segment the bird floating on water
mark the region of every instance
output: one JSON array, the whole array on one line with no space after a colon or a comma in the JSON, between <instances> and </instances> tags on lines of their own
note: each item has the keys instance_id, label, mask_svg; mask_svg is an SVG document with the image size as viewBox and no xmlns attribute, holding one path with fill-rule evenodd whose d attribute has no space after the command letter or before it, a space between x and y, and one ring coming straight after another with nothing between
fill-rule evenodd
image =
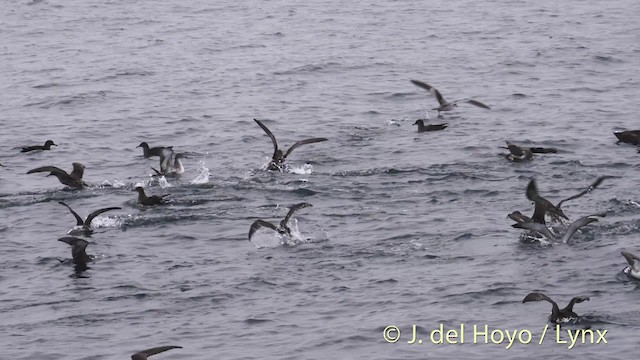
<instances>
[{"instance_id":1,"label":"bird floating on water","mask_svg":"<svg viewBox=\"0 0 640 360\"><path fill-rule=\"evenodd\" d=\"M138 185L133 191L138 192L138 203L142 205L148 206L153 205L162 205L168 202L163 198L171 194L166 194L158 196L158 195L147 196L143 188Z\"/></svg>"},{"instance_id":2,"label":"bird floating on water","mask_svg":"<svg viewBox=\"0 0 640 360\"><path fill-rule=\"evenodd\" d=\"M28 152L38 150L50 150L52 145L53 146L58 146L51 140L46 140L46 142L42 145L31 146L23 147L21 151L22 152Z\"/></svg>"}]
</instances>

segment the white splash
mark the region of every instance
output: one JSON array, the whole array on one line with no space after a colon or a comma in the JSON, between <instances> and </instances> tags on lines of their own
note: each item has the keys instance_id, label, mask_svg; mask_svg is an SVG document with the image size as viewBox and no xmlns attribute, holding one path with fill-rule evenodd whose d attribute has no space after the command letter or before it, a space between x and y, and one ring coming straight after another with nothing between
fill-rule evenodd
<instances>
[{"instance_id":1,"label":"white splash","mask_svg":"<svg viewBox=\"0 0 640 360\"><path fill-rule=\"evenodd\" d=\"M299 167L291 166L288 167L288 172L291 173L302 175L308 175L313 173L313 167L312 165L307 163Z\"/></svg>"},{"instance_id":2,"label":"white splash","mask_svg":"<svg viewBox=\"0 0 640 360\"><path fill-rule=\"evenodd\" d=\"M168 181L165 176L162 176L158 178L158 184L161 188L165 188L174 187Z\"/></svg>"},{"instance_id":3,"label":"white splash","mask_svg":"<svg viewBox=\"0 0 640 360\"><path fill-rule=\"evenodd\" d=\"M209 169L205 165L205 160L204 158L199 161L199 166L200 166L198 170L199 172L196 178L191 181L191 184L206 184L209 182L210 178L210 173Z\"/></svg>"}]
</instances>

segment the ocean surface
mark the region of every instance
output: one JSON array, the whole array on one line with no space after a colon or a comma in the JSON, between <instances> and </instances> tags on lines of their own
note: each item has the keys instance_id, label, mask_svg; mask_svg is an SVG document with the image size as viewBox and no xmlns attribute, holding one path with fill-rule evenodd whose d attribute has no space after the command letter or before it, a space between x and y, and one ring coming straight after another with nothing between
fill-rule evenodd
<instances>
[{"instance_id":1,"label":"ocean surface","mask_svg":"<svg viewBox=\"0 0 640 360\"><path fill-rule=\"evenodd\" d=\"M617 144L612 131L640 129L640 2L630 0L367 1L94 1L23 0L4 2L1 20L0 173L0 359L128 359L134 352L162 345L182 345L152 359L520 359L536 357L575 359L621 359L637 352L640 323L640 283L629 281L621 272L627 264L620 251L640 253L640 155L632 145ZM602 175L614 176L585 196L562 205L571 220L594 213L608 214L575 235L573 244L526 244L506 215L517 209L530 216L534 205L524 196L527 183L535 177L541 194L554 203L581 191ZM57 201L64 201L83 217L101 207L122 207L96 217L86 252L96 257L87 271L75 273L69 245L56 241L74 227L74 217ZM492 107L490 111L464 103L441 118L431 110L429 123L449 123L445 131L418 134L412 123L438 104L433 96L409 82L413 78L437 87L446 99L474 98ZM144 159L138 144L143 141L187 154L181 177L151 177L158 158ZM581 319L557 331L547 320L552 305L545 302L521 303L526 294L544 292L564 307L574 295L590 296L590 301L574 305ZM252 118L263 120L284 148L305 138L326 137L329 141L299 147L289 157L290 173L265 171L274 147ZM85 164L86 190L70 190L45 173L25 174L30 169L51 164L70 172L72 161ZM259 218L278 224L292 204L311 203L293 216L291 238L262 228L247 242L248 227ZM511 163L504 158L505 139L526 146L555 147L559 153L537 155L528 163ZM149 194L170 194L168 206L138 206L133 188L141 184ZM436 344L439 330L461 329L465 337L456 344ZM568 330L578 332L587 329L606 336L581 339L571 348ZM49 138L59 145L48 151L19 153L22 146L43 144ZM414 325L423 344L410 344ZM510 347L507 333L521 336Z\"/></svg>"}]
</instances>

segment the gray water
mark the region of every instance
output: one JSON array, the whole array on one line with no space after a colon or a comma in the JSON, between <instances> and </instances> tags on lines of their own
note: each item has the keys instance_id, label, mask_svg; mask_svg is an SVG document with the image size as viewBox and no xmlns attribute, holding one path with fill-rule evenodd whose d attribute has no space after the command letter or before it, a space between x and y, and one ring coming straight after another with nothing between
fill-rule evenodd
<instances>
[{"instance_id":1,"label":"gray water","mask_svg":"<svg viewBox=\"0 0 640 360\"><path fill-rule=\"evenodd\" d=\"M619 274L626 264L619 251L640 252L639 156L633 146L616 144L612 131L640 128L637 114L640 91L640 4L636 1L387 1L365 2L319 1L97 1L65 2L48 0L4 2L0 34L2 61L0 188L2 249L0 265L0 359L126 359L139 350L162 345L182 345L152 359L426 359L563 357L584 359L625 358L638 348L640 286ZM575 235L575 243L543 247L524 243L505 215L517 209L530 216L534 208L523 194L529 180L536 177L541 194L554 202L580 191L602 175L613 175L595 191L562 207L571 219L601 211L608 215ZM540 290L564 305L576 294L592 298L574 306L582 321L562 329L607 330L605 343L558 344L552 330L539 345L551 306L547 303L522 303L525 294ZM74 226L73 216L57 202L63 200L83 216L100 207L121 206L96 218L87 252L97 258L83 274L74 273L69 246L56 240ZM449 122L446 131L418 134L412 124L437 102L423 90L410 84L412 78L436 86L448 100L471 96L493 107L491 112L465 104L431 122ZM158 158L144 159L137 145L142 141L187 153L185 175L160 181L149 176ZM329 141L298 148L290 157L291 173L264 172L273 145L251 118L263 119L284 148L307 137L327 137ZM29 169L50 164L69 171L74 160L85 164L88 189L73 192L45 173L25 175ZM248 243L248 227L258 218L278 223L292 203L312 203L294 216L294 238L282 238L264 228ZM506 139L520 144L559 148L558 154L538 155L530 163L512 164L500 155ZM532 343L473 343L473 327L532 332ZM433 345L427 335L442 324L445 331L465 325L465 343ZM171 205L142 209L132 190L139 183L151 194L171 194ZM21 154L20 146L41 144L48 138L59 144L50 151ZM401 337L395 344L384 341L383 330L389 325L399 326ZM424 344L408 344L415 323Z\"/></svg>"}]
</instances>

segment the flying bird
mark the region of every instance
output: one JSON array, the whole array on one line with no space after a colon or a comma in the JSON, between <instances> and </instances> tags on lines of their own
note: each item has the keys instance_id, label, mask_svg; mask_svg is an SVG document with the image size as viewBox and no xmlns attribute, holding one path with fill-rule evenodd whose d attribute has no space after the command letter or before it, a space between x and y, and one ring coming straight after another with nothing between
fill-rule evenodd
<instances>
[{"instance_id":1,"label":"flying bird","mask_svg":"<svg viewBox=\"0 0 640 360\"><path fill-rule=\"evenodd\" d=\"M284 153L278 147L277 141L274 135L260 120L254 119L254 120L264 131L268 135L272 141L274 148L274 152L271 160L268 165L267 169L273 171L284 171L286 167L285 160L291 153L294 149L302 145L316 143L326 141L329 139L325 138L312 138L299 141L295 143Z\"/></svg>"},{"instance_id":2,"label":"flying bird","mask_svg":"<svg viewBox=\"0 0 640 360\"><path fill-rule=\"evenodd\" d=\"M431 110L438 110L438 116L440 116L440 112L445 111L450 111L454 109L458 103L465 102L484 109L490 109L490 107L486 105L479 101L472 99L462 99L450 102L447 102L441 94L437 89L423 82L416 80L410 80L413 84L428 91L431 95L435 96L439 104L439 106Z\"/></svg>"}]
</instances>

